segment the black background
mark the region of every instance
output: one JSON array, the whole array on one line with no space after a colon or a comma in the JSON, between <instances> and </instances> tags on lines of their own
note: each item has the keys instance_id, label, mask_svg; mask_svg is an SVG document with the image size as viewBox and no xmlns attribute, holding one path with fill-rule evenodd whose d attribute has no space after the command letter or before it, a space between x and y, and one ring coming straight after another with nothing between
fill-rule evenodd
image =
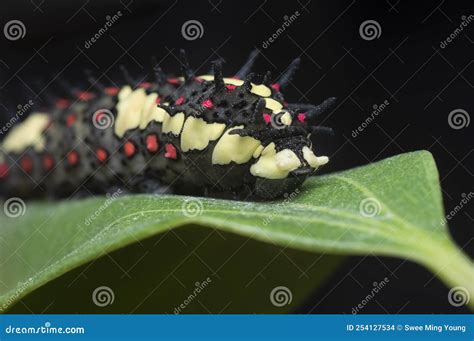
<instances>
[{"instance_id":1,"label":"black background","mask_svg":"<svg viewBox=\"0 0 474 341\"><path fill-rule=\"evenodd\" d=\"M294 102L318 103L330 96L338 96L337 107L324 117L321 123L335 128L337 136L329 141L321 141L320 150L331 154L332 160L323 172L347 169L404 152L427 149L433 153L439 168L445 206L448 212L461 201L463 195L473 191L473 124L460 130L452 129L448 123L448 114L454 109L464 109L471 116L474 112L474 23L470 23L463 32L444 48L439 46L462 22L461 16L474 14L472 1L324 1L176 1L127 0L87 1L1 1L0 24L17 18L27 27L25 38L12 42L0 35L0 84L2 95L1 125L9 119L8 109L33 99L36 109L43 105L41 99L47 91L58 87L57 74L75 84L86 86L82 70L89 67L106 82L118 78L118 65L125 64L135 76L150 74L150 56L156 55L163 69L170 72L178 70L177 52L180 47L185 48L197 73L207 73L209 62L220 57L226 59L225 72L230 75L238 69L250 50L257 48L263 52L256 69L263 72L270 69L276 78L297 55L302 57L301 70L286 91L287 98ZM319 292L297 311L301 313L347 313L365 297L373 282L388 276L390 282L386 289L364 308L363 313L465 313L468 309L451 307L447 299L448 289L423 268L412 263L383 257L352 257ZM473 256L473 202L450 220L450 229L457 243ZM119 21L88 50L83 45L104 23L107 15L112 15L120 10L123 14ZM182 38L181 27L186 20L198 20L205 27L202 38L191 41ZM369 41L362 39L359 33L360 24L368 19L376 20L381 26L381 37ZM266 49L261 46L284 21L283 17L297 11L302 15ZM390 105L356 138L350 135L370 114L374 105L381 105L386 99ZM44 92L40 94L35 85L42 78Z\"/></svg>"}]
</instances>

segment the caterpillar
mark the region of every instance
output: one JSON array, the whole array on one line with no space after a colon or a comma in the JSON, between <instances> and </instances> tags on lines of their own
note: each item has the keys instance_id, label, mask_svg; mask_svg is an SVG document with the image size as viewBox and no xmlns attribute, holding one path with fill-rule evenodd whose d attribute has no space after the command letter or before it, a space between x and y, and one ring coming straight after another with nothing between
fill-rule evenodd
<instances>
[{"instance_id":1,"label":"caterpillar","mask_svg":"<svg viewBox=\"0 0 474 341\"><path fill-rule=\"evenodd\" d=\"M333 105L335 98L330 98L318 105L286 103L282 91L289 84L301 60L295 59L277 81L272 83L270 71L261 76L250 72L259 51L253 51L239 71L233 77L223 78L222 60L213 61L211 74L196 76L189 66L185 52L181 49L180 54L182 77L169 77L155 63L152 76L137 83L123 66L124 79L120 85L106 86L91 74L87 77L91 85L85 92L72 88L73 96L57 98L48 110L33 113L11 129L2 141L0 152L0 196L36 197L47 196L55 198L69 196L81 191L93 194L106 192L115 187L122 187L131 192L167 192L220 197L273 199L295 190L317 169L328 162L328 156L316 156L310 137L311 133L331 130L314 124L315 118Z\"/></svg>"}]
</instances>

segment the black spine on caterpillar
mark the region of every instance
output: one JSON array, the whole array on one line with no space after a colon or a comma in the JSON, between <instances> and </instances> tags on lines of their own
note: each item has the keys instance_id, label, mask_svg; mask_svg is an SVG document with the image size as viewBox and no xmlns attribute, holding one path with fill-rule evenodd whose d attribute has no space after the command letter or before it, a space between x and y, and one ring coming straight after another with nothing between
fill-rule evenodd
<instances>
[{"instance_id":1,"label":"black spine on caterpillar","mask_svg":"<svg viewBox=\"0 0 474 341\"><path fill-rule=\"evenodd\" d=\"M316 106L305 104L287 104L281 91L288 85L299 64L299 59L294 60L278 80L272 84L270 72L261 77L249 72L258 53L254 51L241 69L231 78L223 78L221 61L214 62L211 75L195 76L188 64L185 54L181 51L183 78L169 78L158 66L154 66L154 80L137 83L123 67L125 85L114 87L105 86L88 73L91 89L82 92L65 84L75 95L69 98L57 98L54 105L43 113L34 113L10 132L1 144L0 159L0 195L29 197L47 194L59 197L81 192L100 193L114 187L124 187L130 191L161 191L170 187L176 193L236 197L256 196L263 198L274 198L292 191L319 167L329 161L326 156L316 156L310 138L312 131L328 131L329 128L314 126L314 118L331 107L336 99L331 98Z\"/></svg>"}]
</instances>

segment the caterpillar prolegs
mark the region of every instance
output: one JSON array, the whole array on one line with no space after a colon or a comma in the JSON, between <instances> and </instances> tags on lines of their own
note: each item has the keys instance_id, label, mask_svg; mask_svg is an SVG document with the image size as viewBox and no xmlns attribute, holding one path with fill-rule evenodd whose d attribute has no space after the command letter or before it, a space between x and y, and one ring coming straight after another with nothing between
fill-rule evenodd
<instances>
[{"instance_id":1,"label":"caterpillar prolegs","mask_svg":"<svg viewBox=\"0 0 474 341\"><path fill-rule=\"evenodd\" d=\"M267 199L279 197L294 190L319 167L328 162L328 157L315 155L310 136L313 131L326 131L330 128L315 126L314 119L334 104L335 98L329 98L319 105L286 103L282 92L289 83L299 64L296 58L278 80L274 83L269 72L262 76L249 72L258 53L253 51L245 64L233 77L223 78L221 61L215 61L210 75L195 76L188 64L185 54L181 50L182 78L169 78L158 66L154 66L154 77L137 83L123 68L124 82L118 86L106 86L90 75L91 88L86 91L77 91L69 98L56 98L50 109L30 114L28 118L12 128L1 144L0 161L0 192L2 196L36 197L45 195L63 197L84 190L91 193L102 193L114 187L122 187L132 192L162 191L170 187L174 193L245 198L251 196Z\"/></svg>"}]
</instances>

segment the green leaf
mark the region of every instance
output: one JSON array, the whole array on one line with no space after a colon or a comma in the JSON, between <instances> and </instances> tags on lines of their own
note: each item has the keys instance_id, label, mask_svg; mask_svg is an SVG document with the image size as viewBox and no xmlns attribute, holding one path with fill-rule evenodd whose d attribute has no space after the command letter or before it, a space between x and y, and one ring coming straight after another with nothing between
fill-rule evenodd
<instances>
[{"instance_id":1,"label":"green leaf","mask_svg":"<svg viewBox=\"0 0 474 341\"><path fill-rule=\"evenodd\" d=\"M378 254L405 258L426 266L450 286L461 286L474 297L474 265L455 245L449 236L445 222L436 166L430 152L422 151L399 155L376 163L335 174L311 178L302 188L281 201L264 203L244 202L176 196L160 196L146 195L122 196L115 200L96 198L71 202L47 203L27 203L26 214L18 218L2 217L0 233L1 246L0 267L2 286L0 290L0 306L5 308L32 291L68 271L110 252L157 234L172 230L180 226L194 224L284 247L303 251L344 255ZM172 262L165 254L155 263L166 267L166 262ZM302 292L306 294L311 290L307 287Z\"/></svg>"}]
</instances>

